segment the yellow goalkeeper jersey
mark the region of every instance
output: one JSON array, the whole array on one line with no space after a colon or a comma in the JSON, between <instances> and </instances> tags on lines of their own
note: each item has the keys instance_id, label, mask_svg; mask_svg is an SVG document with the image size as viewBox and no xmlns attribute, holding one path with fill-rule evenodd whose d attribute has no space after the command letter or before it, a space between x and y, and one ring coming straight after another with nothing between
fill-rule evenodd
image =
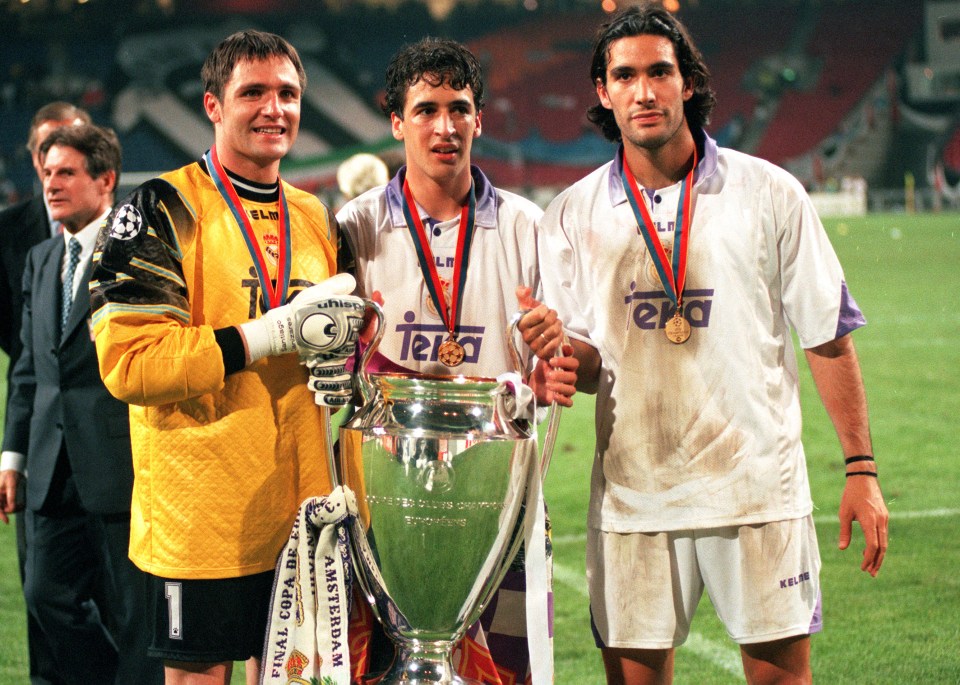
<instances>
[{"instance_id":1,"label":"yellow goalkeeper jersey","mask_svg":"<svg viewBox=\"0 0 960 685\"><path fill-rule=\"evenodd\" d=\"M327 417L306 387L307 375L294 354L266 358L228 376L214 331L258 318L264 310L262 285L238 222L200 161L147 182L117 206L100 237L91 289L93 324L102 377L111 393L129 403L135 479L131 512L130 557L139 568L160 577L201 579L235 577L272 570L302 500L329 492L332 486L325 459ZM290 223L289 286L285 298L332 275L336 271L335 223L326 207L311 195L283 183ZM277 260L283 238L278 222L278 189L238 180L234 182L272 281L277 279Z\"/></svg>"}]
</instances>

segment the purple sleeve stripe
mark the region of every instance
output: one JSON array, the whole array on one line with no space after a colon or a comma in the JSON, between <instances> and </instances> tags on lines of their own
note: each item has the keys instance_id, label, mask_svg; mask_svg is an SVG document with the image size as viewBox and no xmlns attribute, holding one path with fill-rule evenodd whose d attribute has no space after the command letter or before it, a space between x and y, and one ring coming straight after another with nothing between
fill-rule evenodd
<instances>
[{"instance_id":1,"label":"purple sleeve stripe","mask_svg":"<svg viewBox=\"0 0 960 685\"><path fill-rule=\"evenodd\" d=\"M844 280L841 284L841 299L837 329L836 338L842 337L866 324L866 320L856 302L848 290L847 285Z\"/></svg>"}]
</instances>

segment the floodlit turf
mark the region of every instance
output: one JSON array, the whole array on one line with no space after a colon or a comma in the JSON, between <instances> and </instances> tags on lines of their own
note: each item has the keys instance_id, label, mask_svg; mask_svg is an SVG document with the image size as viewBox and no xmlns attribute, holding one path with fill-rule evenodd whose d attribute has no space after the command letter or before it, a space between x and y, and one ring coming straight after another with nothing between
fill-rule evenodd
<instances>
[{"instance_id":1,"label":"floodlit turf","mask_svg":"<svg viewBox=\"0 0 960 685\"><path fill-rule=\"evenodd\" d=\"M837 550L836 512L844 479L838 444L803 365L804 434L823 564L824 632L813 639L814 680L819 683L853 684L960 683L960 547L955 543L960 516L960 460L956 457L955 434L960 404L960 214L915 216L890 214L824 222L844 266L849 287L866 314L870 325L854 334L866 382L881 482L891 513L891 547L879 578L872 579L858 570L861 545L858 540L845 553ZM576 408L565 412L547 484L547 499L554 528L556 613L555 641L556 682L561 685L589 685L603 682L602 668L590 634L583 578L583 552L587 491L592 454L592 397L580 397ZM696 617L690 641L677 653L676 684L743 683L737 650L727 638L707 599ZM22 599L17 579L13 529L0 525L0 685L24 683L26 658ZM242 683L242 668L232 682Z\"/></svg>"}]
</instances>

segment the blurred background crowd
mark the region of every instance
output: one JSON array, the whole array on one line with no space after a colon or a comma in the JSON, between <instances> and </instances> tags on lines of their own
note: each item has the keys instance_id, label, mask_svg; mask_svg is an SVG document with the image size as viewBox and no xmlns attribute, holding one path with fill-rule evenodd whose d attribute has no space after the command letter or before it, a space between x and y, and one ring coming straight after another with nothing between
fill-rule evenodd
<instances>
[{"instance_id":1,"label":"blurred background crowd","mask_svg":"<svg viewBox=\"0 0 960 685\"><path fill-rule=\"evenodd\" d=\"M484 64L488 90L482 132L473 156L497 185L519 191L543 205L559 190L610 158L612 150L586 119L585 110L597 98L588 76L591 35L606 13L625 3L608 0L13 0L1 0L4 39L0 47L0 207L32 193L36 178L24 145L31 115L49 100L68 100L88 110L96 123L116 129L125 154L119 195L148 178L197 158L209 144L210 126L201 108L200 64L213 45L238 28L253 27L280 33L300 50L309 77L299 141L281 169L285 178L336 206L340 200L335 171L342 161L360 151L380 155L392 170L401 154L379 107L386 60L402 45L426 35L447 36L465 42ZM863 210L926 210L960 204L960 0L663 0L692 29L710 67L719 102L708 131L720 143L770 160L792 171L813 193L840 193L856 198Z\"/></svg>"}]
</instances>

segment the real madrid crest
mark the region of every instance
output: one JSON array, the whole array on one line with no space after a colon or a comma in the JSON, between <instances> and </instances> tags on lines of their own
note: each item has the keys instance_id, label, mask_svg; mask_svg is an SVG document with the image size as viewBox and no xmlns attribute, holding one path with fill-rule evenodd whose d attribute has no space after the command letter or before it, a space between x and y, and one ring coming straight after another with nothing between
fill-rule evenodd
<instances>
[{"instance_id":1,"label":"real madrid crest","mask_svg":"<svg viewBox=\"0 0 960 685\"><path fill-rule=\"evenodd\" d=\"M274 233L267 233L262 235L262 238L264 246L264 252L268 261L275 266L279 261L279 237Z\"/></svg>"}]
</instances>

